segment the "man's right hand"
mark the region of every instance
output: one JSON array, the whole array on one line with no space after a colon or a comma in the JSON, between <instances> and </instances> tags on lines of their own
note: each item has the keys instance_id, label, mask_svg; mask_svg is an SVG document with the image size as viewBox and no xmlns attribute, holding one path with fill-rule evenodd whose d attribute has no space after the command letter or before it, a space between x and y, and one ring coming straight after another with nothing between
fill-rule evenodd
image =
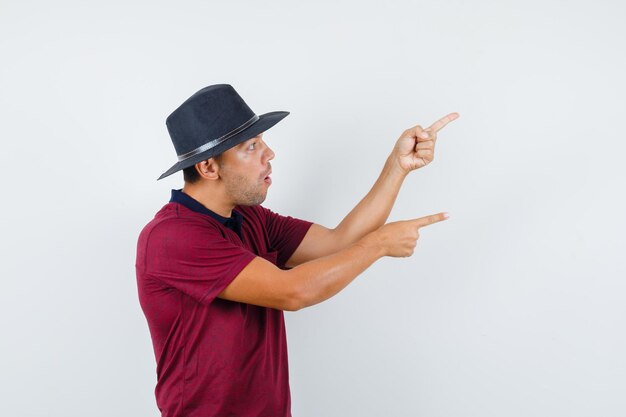
<instances>
[{"instance_id":1,"label":"man's right hand","mask_svg":"<svg viewBox=\"0 0 626 417\"><path fill-rule=\"evenodd\" d=\"M367 242L378 246L382 249L384 256L399 257L408 257L412 255L416 246L419 235L419 229L426 226L445 220L449 218L448 213L444 212L411 220L392 222L386 224L364 238L371 241Z\"/></svg>"}]
</instances>

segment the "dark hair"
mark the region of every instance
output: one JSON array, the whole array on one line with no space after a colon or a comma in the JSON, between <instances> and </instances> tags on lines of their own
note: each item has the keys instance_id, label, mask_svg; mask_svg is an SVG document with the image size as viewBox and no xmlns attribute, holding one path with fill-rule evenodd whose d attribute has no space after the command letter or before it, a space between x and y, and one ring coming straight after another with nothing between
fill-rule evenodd
<instances>
[{"instance_id":1,"label":"dark hair","mask_svg":"<svg viewBox=\"0 0 626 417\"><path fill-rule=\"evenodd\" d=\"M183 173L184 181L191 184L197 182L200 178L200 176L194 164L191 166L183 169Z\"/></svg>"},{"instance_id":2,"label":"dark hair","mask_svg":"<svg viewBox=\"0 0 626 417\"><path fill-rule=\"evenodd\" d=\"M182 169L183 173L184 181L191 184L195 183L199 181L201 177L195 165ZM222 154L219 154L212 157L217 163L220 163Z\"/></svg>"}]
</instances>

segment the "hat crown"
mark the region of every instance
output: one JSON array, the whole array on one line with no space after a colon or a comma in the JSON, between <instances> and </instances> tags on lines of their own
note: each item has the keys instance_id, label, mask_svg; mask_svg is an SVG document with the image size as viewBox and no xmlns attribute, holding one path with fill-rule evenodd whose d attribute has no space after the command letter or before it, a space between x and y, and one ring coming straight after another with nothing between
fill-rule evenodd
<instances>
[{"instance_id":1,"label":"hat crown","mask_svg":"<svg viewBox=\"0 0 626 417\"><path fill-rule=\"evenodd\" d=\"M166 120L166 125L176 151L179 156L194 150L239 128L251 119L255 117L254 113L230 84L219 84L206 87L198 91L190 97L168 116Z\"/></svg>"}]
</instances>

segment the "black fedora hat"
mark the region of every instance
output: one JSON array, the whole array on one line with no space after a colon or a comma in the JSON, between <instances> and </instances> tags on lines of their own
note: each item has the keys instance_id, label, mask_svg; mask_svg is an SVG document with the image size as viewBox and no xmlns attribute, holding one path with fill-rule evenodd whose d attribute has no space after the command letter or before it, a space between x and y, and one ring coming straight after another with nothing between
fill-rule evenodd
<instances>
[{"instance_id":1,"label":"black fedora hat","mask_svg":"<svg viewBox=\"0 0 626 417\"><path fill-rule=\"evenodd\" d=\"M219 84L206 87L198 91L190 97L167 117L166 124L178 157L178 162L160 176L158 180L219 154L269 129L290 113L285 111L274 111L257 116L248 106L231 85L225 84Z\"/></svg>"}]
</instances>

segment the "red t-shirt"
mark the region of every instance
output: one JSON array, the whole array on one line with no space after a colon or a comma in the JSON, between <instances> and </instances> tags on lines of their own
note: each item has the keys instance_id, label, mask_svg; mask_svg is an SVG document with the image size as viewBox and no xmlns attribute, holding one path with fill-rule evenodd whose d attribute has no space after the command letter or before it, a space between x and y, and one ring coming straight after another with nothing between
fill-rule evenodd
<instances>
[{"instance_id":1,"label":"red t-shirt","mask_svg":"<svg viewBox=\"0 0 626 417\"><path fill-rule=\"evenodd\" d=\"M239 206L235 208L244 218L240 237L213 217L194 211L179 203L169 202L141 232L138 242L136 269L139 299L150 329L157 365L156 400L163 417L261 416L266 417L291 417L291 407L288 374L287 347L283 311L216 298L255 256L260 256L282 268L301 242L312 223L279 215L261 206Z\"/></svg>"}]
</instances>

